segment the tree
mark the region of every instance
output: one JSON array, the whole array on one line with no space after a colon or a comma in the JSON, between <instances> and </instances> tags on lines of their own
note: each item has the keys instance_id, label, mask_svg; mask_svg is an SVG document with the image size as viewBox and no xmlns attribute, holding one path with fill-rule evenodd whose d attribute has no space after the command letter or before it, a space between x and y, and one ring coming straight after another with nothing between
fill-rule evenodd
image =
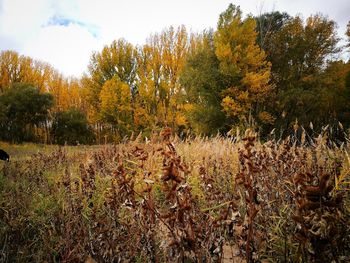
<instances>
[{"instance_id":1,"label":"tree","mask_svg":"<svg viewBox=\"0 0 350 263\"><path fill-rule=\"evenodd\" d=\"M7 89L9 88L11 83L18 82L20 81L18 72L19 70L19 54L13 51L2 51L0 54L0 91L3 92Z\"/></svg>"},{"instance_id":2,"label":"tree","mask_svg":"<svg viewBox=\"0 0 350 263\"><path fill-rule=\"evenodd\" d=\"M133 95L136 88L136 79L137 63L136 59L137 53L136 49L129 43L122 39L117 41L113 41L111 45L105 46L101 52L92 54L88 68L89 74L84 76L82 80L86 95L86 98L90 105L90 114L92 118L92 121L98 121L98 117L100 110L100 93L105 83L106 82L117 76L120 80L128 85Z\"/></svg>"},{"instance_id":3,"label":"tree","mask_svg":"<svg viewBox=\"0 0 350 263\"><path fill-rule=\"evenodd\" d=\"M330 61L325 69L322 73L320 79L321 79L320 84L319 93L320 95L318 96L320 105L318 117L320 126L327 124L333 125L334 127L338 126L338 122L341 122L345 127L349 127L350 123L350 83L348 82L350 79L350 62L346 63L340 60L341 61Z\"/></svg>"},{"instance_id":4,"label":"tree","mask_svg":"<svg viewBox=\"0 0 350 263\"><path fill-rule=\"evenodd\" d=\"M273 50L273 44L271 41L271 37L276 33L281 30L282 27L292 18L286 13L285 12L281 13L277 11L278 12L275 12L265 13L259 16L255 17L256 23L256 30L258 34L257 37L257 42L262 49L266 51L271 50Z\"/></svg>"},{"instance_id":5,"label":"tree","mask_svg":"<svg viewBox=\"0 0 350 263\"><path fill-rule=\"evenodd\" d=\"M257 34L255 30L256 25L254 19L250 17L242 21L242 14L239 8L231 4L226 11L221 14L218 23L218 29L214 36L215 53L220 62L219 68L222 73L230 78L230 83L222 93L223 98L222 103L223 109L227 116L232 119L233 123L242 122L247 123L249 115L253 116L257 121L266 122L273 122L273 118L265 109L263 105L272 88L269 83L270 77L270 63L266 61L266 55L259 47L256 42L256 38Z\"/></svg>"},{"instance_id":6,"label":"tree","mask_svg":"<svg viewBox=\"0 0 350 263\"><path fill-rule=\"evenodd\" d=\"M270 44L265 47L268 59L272 64L273 79L276 84L276 91L291 89L292 87L309 86L310 82L308 77L320 71L325 64L327 59L331 58L332 55L337 54L340 50L336 47L338 40L336 34L334 21L329 20L321 15L309 16L304 26L303 20L299 17L290 18L285 21L280 29L272 34L269 38Z\"/></svg>"},{"instance_id":7,"label":"tree","mask_svg":"<svg viewBox=\"0 0 350 263\"><path fill-rule=\"evenodd\" d=\"M34 60L32 58L24 56L20 56L17 52L11 51L2 51L0 54L0 92L2 92L6 89L10 88L12 84L17 83L26 83L38 88L41 92L45 92L47 87L48 87L51 76L55 71L49 64L40 61Z\"/></svg>"},{"instance_id":8,"label":"tree","mask_svg":"<svg viewBox=\"0 0 350 263\"><path fill-rule=\"evenodd\" d=\"M191 127L196 133L205 134L215 134L220 131L227 129L226 125L227 121L221 105L222 99L221 93L227 85L228 81L226 77L220 72L219 67L220 62L216 56L214 47L213 32L209 31L202 34L193 39L196 43L193 44L185 66L181 76L181 83L184 88L186 95L187 107L187 118L189 119Z\"/></svg>"},{"instance_id":9,"label":"tree","mask_svg":"<svg viewBox=\"0 0 350 263\"><path fill-rule=\"evenodd\" d=\"M62 145L66 144L70 144L75 145L80 143L84 144L91 143L94 137L92 130L89 128L87 120L86 115L78 109L74 108L68 109L70 110L55 113L52 124L51 132L54 142Z\"/></svg>"},{"instance_id":10,"label":"tree","mask_svg":"<svg viewBox=\"0 0 350 263\"><path fill-rule=\"evenodd\" d=\"M46 63L38 61L26 56L20 56L17 52L11 51L2 51L0 54L0 93L12 87L12 84L17 83L26 83L38 89L42 93L47 92L51 93L55 99L55 104L52 110L53 112L66 110L73 106L86 110L86 103L83 103L82 98L82 90L80 82L76 79L65 77Z\"/></svg>"},{"instance_id":11,"label":"tree","mask_svg":"<svg viewBox=\"0 0 350 263\"><path fill-rule=\"evenodd\" d=\"M264 21L269 18L273 24L277 23L269 34L267 39L262 46L267 55L267 59L272 62L271 75L272 82L275 84L275 95L272 100L276 102L270 106L271 111L277 118L275 123L276 127L285 132L289 133L293 125L296 120L305 127L312 121L315 127L320 127L323 123L317 121L323 109L321 96L325 95L322 85L322 75L324 70L327 66L328 61L333 60L335 56L339 51L337 47L338 38L335 29L335 22L319 14L308 17L305 22L300 16L291 17L274 12L258 17L256 21Z\"/></svg>"},{"instance_id":12,"label":"tree","mask_svg":"<svg viewBox=\"0 0 350 263\"><path fill-rule=\"evenodd\" d=\"M271 65L266 59L265 52L260 49L256 42L257 34L255 30L256 26L254 18L249 17L242 22L242 14L239 8L230 4L226 11L221 14L219 18L218 27L214 37L215 53L220 62L219 69L221 73L230 79L227 87L222 93L223 98L222 103L223 109L227 116L232 119L233 123L242 122L247 123L250 114L258 121L265 123L273 123L273 117L265 110L264 103L272 90L270 83L270 71Z\"/></svg>"},{"instance_id":13,"label":"tree","mask_svg":"<svg viewBox=\"0 0 350 263\"><path fill-rule=\"evenodd\" d=\"M104 99L101 99L101 93L106 83L114 78L118 78L118 80L128 86L131 96L130 102L131 108L130 115L131 125L134 117L134 105L137 88L136 83L137 61L136 59L137 55L137 50L129 43L122 39L117 41L113 41L111 45L105 46L100 53L93 53L91 57L88 69L89 73L82 78L82 83L84 94L89 106L88 111L88 118L90 122L95 124L98 132L98 140L100 140L101 134L109 130L114 134L114 128L110 126L110 124L105 125L104 121L101 117L101 103Z\"/></svg>"},{"instance_id":14,"label":"tree","mask_svg":"<svg viewBox=\"0 0 350 263\"><path fill-rule=\"evenodd\" d=\"M165 29L159 34L151 35L147 40L146 44L139 50L138 63L138 75L139 79L138 86L138 103L144 107L149 117L150 122L149 126L154 127L158 125L164 126L167 125L171 127L175 130L180 126L184 124L182 121L184 117L182 113L183 107L183 91L179 81L181 72L184 66L188 50L188 35L185 27L181 26L176 29L172 27Z\"/></svg>"},{"instance_id":15,"label":"tree","mask_svg":"<svg viewBox=\"0 0 350 263\"><path fill-rule=\"evenodd\" d=\"M216 32L203 35L203 39L198 39L196 44L192 45L197 50L191 51L182 75L182 80L190 106L189 115L192 122L191 125L201 132L209 134L228 131L233 126L242 125L248 125L249 116L253 116L259 123L273 123L273 118L265 109L265 102L273 89L269 82L271 65L266 60L266 56L256 43L255 20L249 17L243 21L241 12L239 8L231 4L219 17L218 27Z\"/></svg>"},{"instance_id":16,"label":"tree","mask_svg":"<svg viewBox=\"0 0 350 263\"><path fill-rule=\"evenodd\" d=\"M121 81L118 76L114 76L112 79L105 82L100 93L100 105L101 110L99 114L99 119L103 122L110 124L114 133L117 133L118 137L121 138L130 133L132 125L132 106L131 102L132 96L130 88L126 83Z\"/></svg>"},{"instance_id":17,"label":"tree","mask_svg":"<svg viewBox=\"0 0 350 263\"><path fill-rule=\"evenodd\" d=\"M45 127L46 123L47 123L49 110L53 105L53 95L46 93L41 93L35 88L30 85L20 83L22 84L13 84L11 88L5 91L0 97L1 125L0 123L1 139L13 142L31 141L35 139L35 132L40 127Z\"/></svg>"}]
</instances>

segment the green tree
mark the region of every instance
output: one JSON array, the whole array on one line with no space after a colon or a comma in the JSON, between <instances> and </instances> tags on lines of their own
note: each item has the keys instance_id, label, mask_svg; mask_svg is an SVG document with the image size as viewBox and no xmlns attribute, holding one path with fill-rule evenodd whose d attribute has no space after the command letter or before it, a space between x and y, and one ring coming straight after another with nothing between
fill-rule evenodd
<instances>
[{"instance_id":1,"label":"green tree","mask_svg":"<svg viewBox=\"0 0 350 263\"><path fill-rule=\"evenodd\" d=\"M186 108L187 117L190 121L191 127L196 133L205 134L215 134L226 129L227 121L221 105L222 99L221 93L229 83L227 77L220 72L219 68L220 62L215 54L213 35L213 31L208 31L196 37L195 42L189 55L180 80L186 94L187 107Z\"/></svg>"},{"instance_id":2,"label":"green tree","mask_svg":"<svg viewBox=\"0 0 350 263\"><path fill-rule=\"evenodd\" d=\"M46 93L40 93L39 90L27 84L13 84L11 88L5 91L0 97L1 125L0 123L1 138L8 141L15 142L30 141L35 140L36 130L41 127L45 127L47 123L49 110L53 105L53 95Z\"/></svg>"},{"instance_id":3,"label":"green tree","mask_svg":"<svg viewBox=\"0 0 350 263\"><path fill-rule=\"evenodd\" d=\"M267 55L267 59L272 63L271 73L272 81L275 86L275 96L271 100L276 102L271 105L271 111L277 118L276 123L276 127L285 132L289 133L293 128L293 124L297 119L298 123L306 127L312 121L315 127L320 127L323 123L319 122L319 115L324 110L322 102L325 99L320 97L326 95L322 86L322 75L324 70L327 66L327 61L331 60L340 51L337 46L338 40L335 29L335 22L319 14L307 18L305 22L300 16L293 17L277 15L277 25L276 30L271 31L268 38L263 47ZM264 20L266 17L256 19Z\"/></svg>"},{"instance_id":4,"label":"green tree","mask_svg":"<svg viewBox=\"0 0 350 263\"><path fill-rule=\"evenodd\" d=\"M273 42L271 41L271 37L281 29L291 18L291 16L284 12L282 13L275 11L276 12L265 13L259 16L255 17L256 23L256 30L258 34L257 37L257 42L259 45L263 50L268 51L273 50L274 46L273 47Z\"/></svg>"},{"instance_id":5,"label":"green tree","mask_svg":"<svg viewBox=\"0 0 350 263\"><path fill-rule=\"evenodd\" d=\"M350 124L350 83L347 82L350 80L350 62L346 63L340 60L341 61L332 61L327 64L327 66L320 76L321 82L320 80L319 97L319 103L320 105L318 117L318 122L323 125L328 124L332 125L334 127L338 126L338 122L342 123L344 127L348 128Z\"/></svg>"},{"instance_id":6,"label":"green tree","mask_svg":"<svg viewBox=\"0 0 350 263\"><path fill-rule=\"evenodd\" d=\"M70 110L55 113L52 125L51 131L52 137L54 142L62 145L67 144L75 145L80 143L84 144L91 143L94 137L92 130L89 128L87 120L86 115L78 109L74 108L68 109Z\"/></svg>"}]
</instances>

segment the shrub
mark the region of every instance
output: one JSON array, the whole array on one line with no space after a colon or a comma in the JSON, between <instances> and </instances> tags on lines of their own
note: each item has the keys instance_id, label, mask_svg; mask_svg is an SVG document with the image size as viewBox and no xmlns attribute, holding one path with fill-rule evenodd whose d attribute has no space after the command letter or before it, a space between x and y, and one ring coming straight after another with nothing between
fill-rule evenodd
<instances>
[{"instance_id":1,"label":"shrub","mask_svg":"<svg viewBox=\"0 0 350 263\"><path fill-rule=\"evenodd\" d=\"M72 108L66 111L59 112L55 114L52 126L51 133L53 137L54 142L62 145L65 144L75 145L80 143L84 144L91 143L94 137L92 132L87 123L86 115L82 112L77 109Z\"/></svg>"}]
</instances>

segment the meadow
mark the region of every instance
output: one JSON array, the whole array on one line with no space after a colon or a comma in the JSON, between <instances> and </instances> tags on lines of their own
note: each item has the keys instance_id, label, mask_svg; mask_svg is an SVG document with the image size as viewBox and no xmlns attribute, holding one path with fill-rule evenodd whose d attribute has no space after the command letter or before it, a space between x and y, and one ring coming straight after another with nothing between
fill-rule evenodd
<instances>
[{"instance_id":1,"label":"meadow","mask_svg":"<svg viewBox=\"0 0 350 263\"><path fill-rule=\"evenodd\" d=\"M11 154L11 161L0 165L0 262L350 262L350 160L347 146L330 144L322 134L310 143L296 142L292 139L261 141L249 129L244 135L231 138L220 137L208 138L197 137L181 140L167 129L145 141L140 136L116 145L84 146L53 146L33 144L14 145L1 143L1 148Z\"/></svg>"}]
</instances>

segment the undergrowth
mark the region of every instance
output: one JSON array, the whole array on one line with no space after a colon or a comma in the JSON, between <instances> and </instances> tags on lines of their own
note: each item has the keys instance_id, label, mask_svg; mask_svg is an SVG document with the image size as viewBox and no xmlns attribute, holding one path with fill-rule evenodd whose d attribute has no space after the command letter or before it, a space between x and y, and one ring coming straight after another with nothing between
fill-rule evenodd
<instances>
[{"instance_id":1,"label":"undergrowth","mask_svg":"<svg viewBox=\"0 0 350 263\"><path fill-rule=\"evenodd\" d=\"M139 138L117 145L108 145L81 151L69 151L65 146L51 151L37 152L25 158L18 158L3 165L0 177L0 262L138 262L350 262L350 198L350 162L347 146L329 148L319 136L311 145L295 144L291 140L259 142L255 133L248 131L242 139L231 139L219 137L208 139L198 137L187 141L181 141L172 135L170 129L166 129L146 142Z\"/></svg>"}]
</instances>

